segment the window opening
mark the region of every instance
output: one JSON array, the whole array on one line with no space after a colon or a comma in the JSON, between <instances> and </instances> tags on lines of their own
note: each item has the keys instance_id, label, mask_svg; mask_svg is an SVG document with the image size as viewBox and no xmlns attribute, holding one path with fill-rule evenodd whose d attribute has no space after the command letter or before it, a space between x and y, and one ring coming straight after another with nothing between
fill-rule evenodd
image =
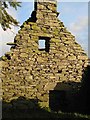
<instances>
[{"instance_id":1,"label":"window opening","mask_svg":"<svg viewBox=\"0 0 90 120\"><path fill-rule=\"evenodd\" d=\"M45 41L46 40L43 39L39 40L39 49L45 49Z\"/></svg>"},{"instance_id":2,"label":"window opening","mask_svg":"<svg viewBox=\"0 0 90 120\"><path fill-rule=\"evenodd\" d=\"M51 110L59 112L57 111L62 110L63 112L64 108L65 110L67 106L66 105L66 91L62 90L50 90L49 93L49 106L51 109Z\"/></svg>"},{"instance_id":3,"label":"window opening","mask_svg":"<svg viewBox=\"0 0 90 120\"><path fill-rule=\"evenodd\" d=\"M46 37L39 37L39 41L38 42L39 46L39 50L46 50L44 51L49 52L50 44L50 38Z\"/></svg>"}]
</instances>

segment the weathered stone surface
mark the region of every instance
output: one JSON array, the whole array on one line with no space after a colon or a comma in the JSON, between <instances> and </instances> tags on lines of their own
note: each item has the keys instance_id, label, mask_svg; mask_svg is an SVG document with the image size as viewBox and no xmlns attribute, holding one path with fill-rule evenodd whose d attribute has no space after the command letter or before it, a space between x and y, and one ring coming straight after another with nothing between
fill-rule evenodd
<instances>
[{"instance_id":1,"label":"weathered stone surface","mask_svg":"<svg viewBox=\"0 0 90 120\"><path fill-rule=\"evenodd\" d=\"M12 48L10 52L6 54L2 57L2 61L0 61L0 67L2 74L1 76L2 80L3 99L6 101L10 101L14 99L16 99L21 96L23 96L30 99L39 99L42 101L46 101L47 104L48 102L48 96L49 90L54 90L55 86L56 87L57 83L67 82L80 82L82 78L82 71L87 67L88 59L80 45L79 46L75 40L75 37L66 29L64 25L57 17L56 6L56 2L54 1L49 1L47 2L39 2L37 5L36 13L30 18L26 21L23 24L15 37L14 42L16 44L15 48ZM38 43L38 39L39 41L40 37L45 40L49 42L48 46L50 46L48 51L44 50L39 50ZM56 89L60 90L64 89L68 90L71 86L65 85L63 89L59 87Z\"/></svg>"},{"instance_id":2,"label":"weathered stone surface","mask_svg":"<svg viewBox=\"0 0 90 120\"><path fill-rule=\"evenodd\" d=\"M55 83L47 83L44 88L44 90L50 91L48 90L53 90L56 85Z\"/></svg>"},{"instance_id":3,"label":"weathered stone surface","mask_svg":"<svg viewBox=\"0 0 90 120\"><path fill-rule=\"evenodd\" d=\"M25 53L21 53L20 55L21 59L23 57L27 57L29 56Z\"/></svg>"}]
</instances>

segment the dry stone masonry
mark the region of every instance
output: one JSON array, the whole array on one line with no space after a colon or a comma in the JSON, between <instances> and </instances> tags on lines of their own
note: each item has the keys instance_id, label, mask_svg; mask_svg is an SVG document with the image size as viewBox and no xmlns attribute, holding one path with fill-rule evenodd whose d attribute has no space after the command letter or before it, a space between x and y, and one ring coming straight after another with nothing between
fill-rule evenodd
<instances>
[{"instance_id":1,"label":"dry stone masonry","mask_svg":"<svg viewBox=\"0 0 90 120\"><path fill-rule=\"evenodd\" d=\"M48 94L50 90L54 90L55 86L59 83L66 82L80 82L82 78L83 71L87 66L87 60L88 60L87 56L84 51L81 47L75 40L75 36L72 35L66 28L63 23L58 18L59 13L57 11L57 2L53 0L53 1L48 0L44 2L39 1L35 2L35 6L31 16L27 21L25 21L18 32L19 33L15 36L14 43L9 43L7 44L12 46L10 52L7 52L2 58L2 68L1 72L2 72L1 76L2 80L3 100L9 102L14 99L16 99L21 96L23 96L29 99L38 99L44 102L48 102ZM45 40L45 48L41 49L39 47L39 40Z\"/></svg>"}]
</instances>

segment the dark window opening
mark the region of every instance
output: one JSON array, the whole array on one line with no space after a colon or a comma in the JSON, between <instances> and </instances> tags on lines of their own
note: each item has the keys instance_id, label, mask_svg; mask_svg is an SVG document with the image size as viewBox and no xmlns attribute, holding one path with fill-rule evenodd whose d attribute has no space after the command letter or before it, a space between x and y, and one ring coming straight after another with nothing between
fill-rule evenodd
<instances>
[{"instance_id":1,"label":"dark window opening","mask_svg":"<svg viewBox=\"0 0 90 120\"><path fill-rule=\"evenodd\" d=\"M46 40L43 39L39 40L39 49L45 49L45 41Z\"/></svg>"},{"instance_id":2,"label":"dark window opening","mask_svg":"<svg viewBox=\"0 0 90 120\"><path fill-rule=\"evenodd\" d=\"M50 90L49 93L49 106L51 109L51 110L59 112L57 111L61 110L64 111L62 110L66 109L66 91L62 90Z\"/></svg>"},{"instance_id":3,"label":"dark window opening","mask_svg":"<svg viewBox=\"0 0 90 120\"><path fill-rule=\"evenodd\" d=\"M39 41L38 42L39 46L39 50L42 50L40 51L45 50L47 52L49 52L50 44L50 38L46 37L39 37Z\"/></svg>"}]
</instances>

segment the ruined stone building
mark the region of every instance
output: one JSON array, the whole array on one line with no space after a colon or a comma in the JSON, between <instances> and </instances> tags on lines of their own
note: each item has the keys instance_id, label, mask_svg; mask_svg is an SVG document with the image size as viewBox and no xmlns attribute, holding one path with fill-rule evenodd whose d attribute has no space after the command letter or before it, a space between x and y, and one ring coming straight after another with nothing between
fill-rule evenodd
<instances>
[{"instance_id":1,"label":"ruined stone building","mask_svg":"<svg viewBox=\"0 0 90 120\"><path fill-rule=\"evenodd\" d=\"M67 29L64 25L58 18L59 13L57 11L57 2L54 0L52 1L48 0L44 2L38 2L40 1L35 2L34 10L31 15L32 16L21 25L21 29L19 30L17 35L16 35L13 43L9 43L7 44L12 46L11 47L10 52L7 52L2 58L2 71L1 69L2 75L1 74L2 82L2 91L3 95L2 96L3 100L9 102L14 99L16 99L21 96L23 96L28 99L38 99L43 102L48 102L49 98L49 91L54 89L58 83L67 83L73 82L80 83L82 79L83 70L87 67L87 56L81 46L76 42L75 38ZM60 91L61 86L55 89ZM76 87L71 85L72 89ZM65 89L69 89L70 86L65 88Z\"/></svg>"}]
</instances>

